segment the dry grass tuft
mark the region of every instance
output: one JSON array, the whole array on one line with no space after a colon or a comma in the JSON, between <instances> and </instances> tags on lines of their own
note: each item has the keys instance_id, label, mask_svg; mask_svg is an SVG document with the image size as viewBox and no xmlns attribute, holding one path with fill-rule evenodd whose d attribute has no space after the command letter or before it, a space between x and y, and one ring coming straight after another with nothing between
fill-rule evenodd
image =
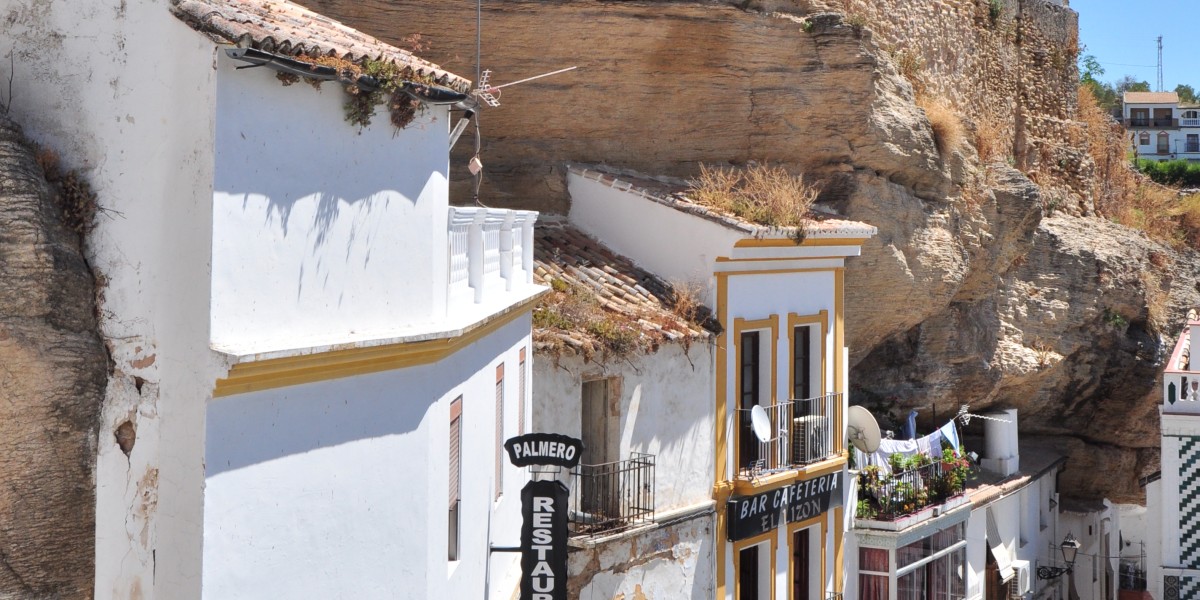
<instances>
[{"instance_id":1,"label":"dry grass tuft","mask_svg":"<svg viewBox=\"0 0 1200 600\"><path fill-rule=\"evenodd\" d=\"M917 105L924 110L930 122L935 143L941 156L945 156L956 150L962 143L964 139L964 129L961 119L956 111L944 101L928 96L922 95L917 97Z\"/></svg>"},{"instance_id":2,"label":"dry grass tuft","mask_svg":"<svg viewBox=\"0 0 1200 600\"><path fill-rule=\"evenodd\" d=\"M700 177L692 181L688 197L699 204L762 225L781 227L796 227L803 231L809 211L818 194L817 188L805 180L803 176L793 176L781 167L755 165L743 170L701 166Z\"/></svg>"},{"instance_id":3,"label":"dry grass tuft","mask_svg":"<svg viewBox=\"0 0 1200 600\"><path fill-rule=\"evenodd\" d=\"M604 359L629 357L644 345L648 348L656 346L661 340L647 338L640 330L637 323L625 316L604 310L595 294L586 288L556 279L551 281L552 292L545 297L533 313L533 325L535 329L582 333L577 341L586 361L592 361L599 355ZM535 335L537 342L555 346L556 354L561 352L565 344L553 336Z\"/></svg>"},{"instance_id":4,"label":"dry grass tuft","mask_svg":"<svg viewBox=\"0 0 1200 600\"><path fill-rule=\"evenodd\" d=\"M985 118L978 122L975 129L974 140L976 150L982 163L987 163L993 160L1007 156L1008 152L1005 152L1005 141L1003 137L1003 130L1000 124L994 120Z\"/></svg>"},{"instance_id":5,"label":"dry grass tuft","mask_svg":"<svg viewBox=\"0 0 1200 600\"><path fill-rule=\"evenodd\" d=\"M1079 120L1086 124L1088 153L1095 166L1091 192L1098 213L1118 223L1141 230L1151 237L1176 246L1190 244L1194 247L1200 247L1200 236L1195 228L1200 224L1200 200L1186 198L1181 201L1176 190L1152 182L1148 177L1136 172L1130 163L1124 129L1113 121L1106 111L1100 106L1087 85L1078 88Z\"/></svg>"}]
</instances>

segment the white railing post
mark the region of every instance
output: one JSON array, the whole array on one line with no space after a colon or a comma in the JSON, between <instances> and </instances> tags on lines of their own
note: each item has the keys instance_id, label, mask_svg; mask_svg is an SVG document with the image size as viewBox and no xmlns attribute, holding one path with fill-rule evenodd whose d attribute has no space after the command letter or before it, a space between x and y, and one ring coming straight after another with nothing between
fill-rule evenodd
<instances>
[{"instance_id":1,"label":"white railing post","mask_svg":"<svg viewBox=\"0 0 1200 600\"><path fill-rule=\"evenodd\" d=\"M500 264L500 275L505 281L505 287L506 291L512 291L513 265L513 227L514 215L513 211L507 211L501 226L499 238Z\"/></svg>"},{"instance_id":2,"label":"white railing post","mask_svg":"<svg viewBox=\"0 0 1200 600\"><path fill-rule=\"evenodd\" d=\"M538 213L534 212L529 212L524 217L521 224L522 248L522 268L524 272L527 284L533 284L534 242L534 225Z\"/></svg>"},{"instance_id":3,"label":"white railing post","mask_svg":"<svg viewBox=\"0 0 1200 600\"><path fill-rule=\"evenodd\" d=\"M475 213L475 217L470 226L468 238L468 257L469 261L468 274L468 281L474 292L474 303L482 303L483 299L484 277L484 236L483 227L486 216L486 211L480 210Z\"/></svg>"}]
</instances>

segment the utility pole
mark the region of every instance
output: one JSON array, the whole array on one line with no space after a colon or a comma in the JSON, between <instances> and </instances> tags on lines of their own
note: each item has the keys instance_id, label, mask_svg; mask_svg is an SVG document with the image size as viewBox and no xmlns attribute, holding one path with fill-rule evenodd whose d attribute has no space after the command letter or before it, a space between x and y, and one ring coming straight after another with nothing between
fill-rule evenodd
<instances>
[{"instance_id":1,"label":"utility pole","mask_svg":"<svg viewBox=\"0 0 1200 600\"><path fill-rule=\"evenodd\" d=\"M1157 39L1158 62L1157 65L1157 92L1164 92L1163 72L1163 37L1160 35Z\"/></svg>"}]
</instances>

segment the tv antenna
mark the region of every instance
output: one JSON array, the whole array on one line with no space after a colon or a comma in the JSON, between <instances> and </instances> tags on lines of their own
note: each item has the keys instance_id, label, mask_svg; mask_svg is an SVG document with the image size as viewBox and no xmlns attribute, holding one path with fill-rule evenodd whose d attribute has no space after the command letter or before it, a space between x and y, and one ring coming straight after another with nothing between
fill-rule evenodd
<instances>
[{"instance_id":1,"label":"tv antenna","mask_svg":"<svg viewBox=\"0 0 1200 600\"><path fill-rule=\"evenodd\" d=\"M573 70L578 66L569 67L549 72L519 80L496 86L490 85L492 70L483 70L478 79L478 83L477 87L473 93L483 103L492 107L496 107L500 106L501 89L507 87L559 74Z\"/></svg>"},{"instance_id":2,"label":"tv antenna","mask_svg":"<svg viewBox=\"0 0 1200 600\"><path fill-rule=\"evenodd\" d=\"M1158 54L1157 71L1157 92L1164 92L1163 64L1163 38L1160 34L1157 39L1157 50Z\"/></svg>"},{"instance_id":3,"label":"tv antenna","mask_svg":"<svg viewBox=\"0 0 1200 600\"><path fill-rule=\"evenodd\" d=\"M1006 423L1011 423L1010 420L979 414L968 413L969 405L962 405L954 418L961 420L963 426L967 426L972 418L975 418Z\"/></svg>"}]
</instances>

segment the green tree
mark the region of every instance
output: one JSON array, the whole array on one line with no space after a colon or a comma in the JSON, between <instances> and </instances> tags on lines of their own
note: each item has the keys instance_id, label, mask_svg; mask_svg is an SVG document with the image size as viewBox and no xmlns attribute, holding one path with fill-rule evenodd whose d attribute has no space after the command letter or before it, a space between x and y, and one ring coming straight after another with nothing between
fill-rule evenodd
<instances>
[{"instance_id":1,"label":"green tree","mask_svg":"<svg viewBox=\"0 0 1200 600\"><path fill-rule=\"evenodd\" d=\"M1175 91L1178 95L1181 102L1188 103L1196 103L1197 101L1196 93L1192 86L1184 84L1176 85Z\"/></svg>"},{"instance_id":2,"label":"green tree","mask_svg":"<svg viewBox=\"0 0 1200 600\"><path fill-rule=\"evenodd\" d=\"M1087 55L1081 56L1080 60L1079 69L1081 73L1081 82L1090 85L1100 84L1099 77L1105 74L1105 70L1098 61L1094 55Z\"/></svg>"},{"instance_id":3,"label":"green tree","mask_svg":"<svg viewBox=\"0 0 1200 600\"><path fill-rule=\"evenodd\" d=\"M1131 75L1125 75L1114 84L1114 88L1118 96L1122 95L1126 92L1146 92L1150 91L1150 87L1147 81L1139 81Z\"/></svg>"}]
</instances>

